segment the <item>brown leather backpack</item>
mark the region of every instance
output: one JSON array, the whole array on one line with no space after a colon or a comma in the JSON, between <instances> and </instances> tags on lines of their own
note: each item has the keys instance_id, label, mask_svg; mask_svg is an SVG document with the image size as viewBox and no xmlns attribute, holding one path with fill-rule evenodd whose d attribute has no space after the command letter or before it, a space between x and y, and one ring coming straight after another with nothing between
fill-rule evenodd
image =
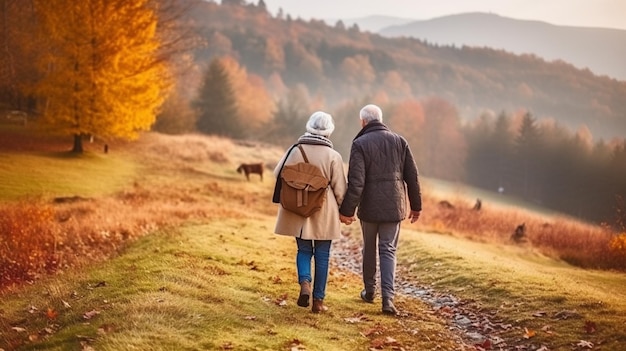
<instances>
[{"instance_id":1,"label":"brown leather backpack","mask_svg":"<svg viewBox=\"0 0 626 351\"><path fill-rule=\"evenodd\" d=\"M304 217L308 217L321 209L325 200L329 181L317 166L310 164L306 155L300 144L298 148L302 154L305 162L301 162L293 165L284 165L280 175L281 181L280 198L280 202L284 209Z\"/></svg>"}]
</instances>

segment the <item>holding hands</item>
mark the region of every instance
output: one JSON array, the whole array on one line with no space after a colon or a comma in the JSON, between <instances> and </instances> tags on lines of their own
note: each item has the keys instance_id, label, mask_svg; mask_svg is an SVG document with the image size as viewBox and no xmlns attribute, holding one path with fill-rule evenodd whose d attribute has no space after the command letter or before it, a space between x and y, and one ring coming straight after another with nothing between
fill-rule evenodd
<instances>
[{"instance_id":1,"label":"holding hands","mask_svg":"<svg viewBox=\"0 0 626 351\"><path fill-rule=\"evenodd\" d=\"M344 224L349 225L353 223L356 220L354 216L350 217L340 214L340 221Z\"/></svg>"}]
</instances>

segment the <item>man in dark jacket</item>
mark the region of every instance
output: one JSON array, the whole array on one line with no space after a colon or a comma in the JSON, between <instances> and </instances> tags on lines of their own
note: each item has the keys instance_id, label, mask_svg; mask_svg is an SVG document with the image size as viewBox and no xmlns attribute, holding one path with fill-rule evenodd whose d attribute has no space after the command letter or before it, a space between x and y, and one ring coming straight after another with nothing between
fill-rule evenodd
<instances>
[{"instance_id":1,"label":"man in dark jacket","mask_svg":"<svg viewBox=\"0 0 626 351\"><path fill-rule=\"evenodd\" d=\"M421 210L421 194L417 167L407 141L401 136L391 131L382 122L382 111L377 105L367 105L361 109L360 114L362 129L352 142L348 174L348 188L340 209L340 220L346 224L352 223L357 206L363 234L363 275L364 289L361 293L361 297L365 302L373 303L376 289L377 249L380 263L382 306L382 313L397 315L397 310L393 304L396 262L396 253L401 221L408 217L412 223L418 220ZM406 206L407 193L411 209Z\"/></svg>"}]
</instances>

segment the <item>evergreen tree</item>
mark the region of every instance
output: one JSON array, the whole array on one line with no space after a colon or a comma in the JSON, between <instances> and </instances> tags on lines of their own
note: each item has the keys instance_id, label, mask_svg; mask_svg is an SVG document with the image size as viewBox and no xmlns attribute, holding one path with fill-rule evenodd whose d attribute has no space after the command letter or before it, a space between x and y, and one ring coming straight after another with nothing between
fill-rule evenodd
<instances>
[{"instance_id":1,"label":"evergreen tree","mask_svg":"<svg viewBox=\"0 0 626 351\"><path fill-rule=\"evenodd\" d=\"M537 166L537 161L540 155L541 149L539 128L537 127L535 118L530 113L526 113L523 117L517 138L515 140L516 173L517 179L515 190L520 195L527 199L537 200L536 185L537 173L539 170Z\"/></svg>"},{"instance_id":2,"label":"evergreen tree","mask_svg":"<svg viewBox=\"0 0 626 351\"><path fill-rule=\"evenodd\" d=\"M197 129L201 132L209 134L217 134L232 137L241 137L241 129L238 124L237 107L232 85L225 67L219 59L214 59L210 64L200 88L199 95L194 104L198 112L198 116L196 124Z\"/></svg>"}]
</instances>

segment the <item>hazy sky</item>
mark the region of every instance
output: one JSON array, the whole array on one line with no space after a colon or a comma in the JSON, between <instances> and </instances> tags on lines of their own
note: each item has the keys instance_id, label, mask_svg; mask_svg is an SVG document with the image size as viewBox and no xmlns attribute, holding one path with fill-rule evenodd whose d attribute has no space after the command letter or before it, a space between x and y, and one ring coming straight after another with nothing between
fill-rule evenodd
<instances>
[{"instance_id":1,"label":"hazy sky","mask_svg":"<svg viewBox=\"0 0 626 351\"><path fill-rule=\"evenodd\" d=\"M382 15L421 20L453 14L469 12L490 12L506 17L528 20L537 20L559 25L626 29L626 0L360 0L265 0L269 10L274 15L280 7L286 13L295 18L300 17L307 20L311 18L326 19L349 19L374 15Z\"/></svg>"}]
</instances>

